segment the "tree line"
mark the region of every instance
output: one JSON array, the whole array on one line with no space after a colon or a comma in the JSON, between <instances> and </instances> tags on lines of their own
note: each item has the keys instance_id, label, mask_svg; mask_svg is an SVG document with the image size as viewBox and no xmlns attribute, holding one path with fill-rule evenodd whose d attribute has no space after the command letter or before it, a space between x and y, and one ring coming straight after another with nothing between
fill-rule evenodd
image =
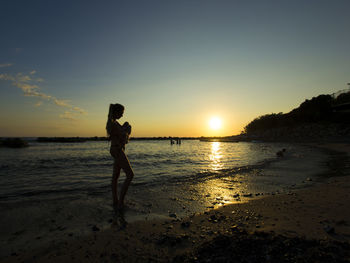
<instances>
[{"instance_id":1,"label":"tree line","mask_svg":"<svg viewBox=\"0 0 350 263\"><path fill-rule=\"evenodd\" d=\"M350 103L350 91L341 94L334 98L332 95L321 95L314 97L310 100L306 99L298 108L294 109L288 113L275 113L263 115L256 118L244 127L244 134L249 134L263 130L284 127L294 127L302 124L317 123L343 123L347 125L350 125L349 111L337 111L337 106Z\"/></svg>"}]
</instances>

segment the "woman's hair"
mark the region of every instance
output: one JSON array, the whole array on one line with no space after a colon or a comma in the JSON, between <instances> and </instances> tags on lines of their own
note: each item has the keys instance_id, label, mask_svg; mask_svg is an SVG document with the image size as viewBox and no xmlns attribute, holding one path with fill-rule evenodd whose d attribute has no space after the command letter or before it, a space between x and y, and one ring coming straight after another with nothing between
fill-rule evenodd
<instances>
[{"instance_id":1,"label":"woman's hair","mask_svg":"<svg viewBox=\"0 0 350 263\"><path fill-rule=\"evenodd\" d=\"M120 104L116 103L118 104L110 104L109 109L108 117L106 126L107 136L109 139L112 130L112 126L116 113L123 111L124 111L124 106Z\"/></svg>"}]
</instances>

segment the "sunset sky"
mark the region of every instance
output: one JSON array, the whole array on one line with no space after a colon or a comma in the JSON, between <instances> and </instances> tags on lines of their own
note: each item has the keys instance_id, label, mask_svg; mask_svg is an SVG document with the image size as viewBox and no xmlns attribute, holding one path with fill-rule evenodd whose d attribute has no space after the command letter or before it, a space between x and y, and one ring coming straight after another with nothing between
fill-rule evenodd
<instances>
[{"instance_id":1,"label":"sunset sky","mask_svg":"<svg viewBox=\"0 0 350 263\"><path fill-rule=\"evenodd\" d=\"M104 1L30 1L2 0L0 11L0 136L105 136L105 127L109 103L121 103L127 108L121 122L129 121L133 128L133 136L221 136L237 134L252 120L259 115L275 112L287 112L296 107L306 99L321 94L329 94L348 87L346 83L350 82L350 1L295 0L257 1L216 0ZM221 120L221 128L211 129L210 120L215 116Z\"/></svg>"}]
</instances>

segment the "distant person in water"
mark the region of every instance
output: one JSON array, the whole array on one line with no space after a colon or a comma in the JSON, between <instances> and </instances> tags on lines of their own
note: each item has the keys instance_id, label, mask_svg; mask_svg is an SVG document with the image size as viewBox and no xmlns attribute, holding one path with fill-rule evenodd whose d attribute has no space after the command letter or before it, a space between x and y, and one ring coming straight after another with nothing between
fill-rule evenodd
<instances>
[{"instance_id":1,"label":"distant person in water","mask_svg":"<svg viewBox=\"0 0 350 263\"><path fill-rule=\"evenodd\" d=\"M107 123L106 125L107 135L111 142L110 153L114 159L113 171L112 184L113 204L115 208L120 209L124 208L124 200L129 186L134 176L134 173L132 169L129 161L125 153L125 146L128 142L131 131L131 127L127 121L122 125L119 124L117 120L123 116L124 110L124 106L120 104L110 104ZM118 177L119 179L121 168L125 172L126 178L122 187L118 198Z\"/></svg>"}]
</instances>

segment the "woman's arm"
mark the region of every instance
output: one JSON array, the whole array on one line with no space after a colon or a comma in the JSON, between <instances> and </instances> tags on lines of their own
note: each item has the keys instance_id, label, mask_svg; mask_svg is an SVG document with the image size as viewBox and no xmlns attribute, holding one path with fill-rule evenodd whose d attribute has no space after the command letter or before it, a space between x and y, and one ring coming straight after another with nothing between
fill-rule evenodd
<instances>
[{"instance_id":1,"label":"woman's arm","mask_svg":"<svg viewBox=\"0 0 350 263\"><path fill-rule=\"evenodd\" d=\"M130 135L129 131L129 129L131 133L131 126L127 127L127 130L124 126L121 126L118 122L114 122L112 128L111 139L116 141L119 144L124 145L128 142L129 136Z\"/></svg>"}]
</instances>

